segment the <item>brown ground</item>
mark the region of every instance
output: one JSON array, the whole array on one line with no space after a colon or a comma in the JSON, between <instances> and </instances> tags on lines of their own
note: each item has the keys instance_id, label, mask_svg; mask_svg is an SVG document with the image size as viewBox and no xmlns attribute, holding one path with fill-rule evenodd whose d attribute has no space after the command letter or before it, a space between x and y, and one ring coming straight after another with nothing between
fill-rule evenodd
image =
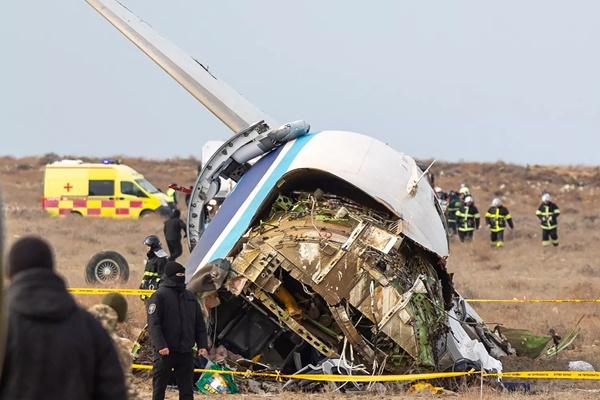
<instances>
[{"instance_id":1,"label":"brown ground","mask_svg":"<svg viewBox=\"0 0 600 400\"><path fill-rule=\"evenodd\" d=\"M600 231L596 230L600 208L600 168L584 167L515 166L502 163L485 164L471 163L443 163L436 165L436 184L445 189L457 188L461 182L468 183L482 215L495 195L503 195L515 221L516 229L508 234L506 248L499 250L489 248L487 231L483 227L476 235L474 243L466 246L452 240L448 269L455 274L455 287L467 298L598 298L600 285L600 245ZM135 221L100 220L73 217L53 218L46 216L40 206L44 164L56 156L49 155L42 158L22 158L0 157L0 185L3 191L7 218L6 228L8 245L22 235L37 234L49 240L55 248L58 268L72 287L85 287L84 268L91 255L101 250L116 250L127 258L131 271L128 287L136 288L141 277L145 250L141 242L145 236L153 233L162 236L162 223L158 217ZM544 335L551 327L564 334L583 315L582 332L572 348L551 362L537 362L526 360L505 360L505 370L532 369L566 369L570 360L585 360L600 368L600 304L475 304L485 321L525 328ZM196 161L191 159L153 161L127 158L126 163L141 172L158 187L163 189L172 181L191 185L196 173ZM549 190L561 208L559 248L542 248L539 228L534 214L542 190ZM532 381L534 388L542 393L527 398L569 399L598 398L600 386L596 382L582 383ZM140 301L130 297L130 331L133 336L143 324L144 316ZM499 394L486 390L483 398L521 399L520 395ZM479 398L479 389L460 394L465 399ZM82 303L91 304L98 300L98 296L81 297ZM311 398L332 398L332 395L312 395ZM169 398L177 398L174 392Z\"/></svg>"}]
</instances>

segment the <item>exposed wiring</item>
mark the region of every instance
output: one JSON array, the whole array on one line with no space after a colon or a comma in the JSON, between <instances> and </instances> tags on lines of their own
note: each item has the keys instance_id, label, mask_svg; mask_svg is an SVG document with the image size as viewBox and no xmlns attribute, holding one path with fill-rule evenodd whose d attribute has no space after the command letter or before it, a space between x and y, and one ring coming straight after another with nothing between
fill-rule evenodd
<instances>
[{"instance_id":1,"label":"exposed wiring","mask_svg":"<svg viewBox=\"0 0 600 400\"><path fill-rule=\"evenodd\" d=\"M302 281L299 281L301 284L304 292L308 295L312 297L316 296L315 295L315 293L310 291Z\"/></svg>"},{"instance_id":2,"label":"exposed wiring","mask_svg":"<svg viewBox=\"0 0 600 400\"><path fill-rule=\"evenodd\" d=\"M212 344L213 348L216 348L217 330L218 315L217 311L217 307L214 307L214 331Z\"/></svg>"},{"instance_id":3,"label":"exposed wiring","mask_svg":"<svg viewBox=\"0 0 600 400\"><path fill-rule=\"evenodd\" d=\"M447 317L452 319L462 324L470 325L471 326L492 325L502 325L502 323L498 322L485 322L487 323L474 321L475 322L469 322L461 320L449 314L450 313L441 307L440 307L428 297L425 297L433 306L444 313Z\"/></svg>"}]
</instances>

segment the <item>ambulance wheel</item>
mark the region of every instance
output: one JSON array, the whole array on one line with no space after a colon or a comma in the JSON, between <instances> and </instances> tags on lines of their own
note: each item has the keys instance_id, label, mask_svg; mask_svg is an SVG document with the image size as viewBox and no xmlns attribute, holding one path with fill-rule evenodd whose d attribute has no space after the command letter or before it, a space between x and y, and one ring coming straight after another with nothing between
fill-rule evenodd
<instances>
[{"instance_id":1,"label":"ambulance wheel","mask_svg":"<svg viewBox=\"0 0 600 400\"><path fill-rule=\"evenodd\" d=\"M143 210L140 214L140 218L145 218L150 216L154 214L154 211L150 210Z\"/></svg>"},{"instance_id":2,"label":"ambulance wheel","mask_svg":"<svg viewBox=\"0 0 600 400\"><path fill-rule=\"evenodd\" d=\"M94 255L89 261L86 267L85 276L86 282L89 284L111 284L117 282L127 282L129 277L129 267L125 257L114 251L103 251Z\"/></svg>"}]
</instances>

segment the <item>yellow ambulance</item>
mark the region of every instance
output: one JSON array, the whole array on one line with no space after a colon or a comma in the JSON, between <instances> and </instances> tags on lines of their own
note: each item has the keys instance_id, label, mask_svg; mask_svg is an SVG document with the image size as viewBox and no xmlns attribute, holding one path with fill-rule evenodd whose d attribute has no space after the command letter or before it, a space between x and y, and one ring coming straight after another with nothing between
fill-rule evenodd
<instances>
[{"instance_id":1,"label":"yellow ambulance","mask_svg":"<svg viewBox=\"0 0 600 400\"><path fill-rule=\"evenodd\" d=\"M170 214L170 207L167 196L158 190L139 173L130 167L110 161L102 163L85 163L79 160L63 160L46 165L45 169L43 206L51 216L74 214L84 216L119 218L136 218L155 212L165 215Z\"/></svg>"}]
</instances>

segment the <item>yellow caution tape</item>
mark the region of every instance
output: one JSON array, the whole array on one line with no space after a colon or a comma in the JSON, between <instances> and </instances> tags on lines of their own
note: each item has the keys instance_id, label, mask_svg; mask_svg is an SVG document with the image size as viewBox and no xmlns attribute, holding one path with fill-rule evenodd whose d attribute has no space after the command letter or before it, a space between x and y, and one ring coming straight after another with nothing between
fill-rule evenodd
<instances>
[{"instance_id":1,"label":"yellow caution tape","mask_svg":"<svg viewBox=\"0 0 600 400\"><path fill-rule=\"evenodd\" d=\"M582 380L600 380L600 372L588 371L516 371L514 372L505 372L497 374L484 374L484 376L497 376L503 378L541 379L559 379Z\"/></svg>"},{"instance_id":2,"label":"yellow caution tape","mask_svg":"<svg viewBox=\"0 0 600 400\"><path fill-rule=\"evenodd\" d=\"M600 372L574 371L522 371L495 373L481 373L481 371L455 372L441 372L414 374L388 375L340 375L318 374L283 374L278 371L273 372L233 371L229 371L205 369L194 369L194 373L212 373L216 374L249 377L256 377L271 378L276 380L289 379L336 382L384 382L413 381L439 379L468 376L470 375L475 376L530 379L558 379L581 380L600 380ZM141 364L133 364L131 369L151 370L153 365Z\"/></svg>"},{"instance_id":3,"label":"yellow caution tape","mask_svg":"<svg viewBox=\"0 0 600 400\"><path fill-rule=\"evenodd\" d=\"M69 292L73 294L82 295L98 295L117 292L123 295L150 295L155 292L152 290L135 289L107 288L103 289L99 288L68 288Z\"/></svg>"},{"instance_id":4,"label":"yellow caution tape","mask_svg":"<svg viewBox=\"0 0 600 400\"><path fill-rule=\"evenodd\" d=\"M476 303L600 303L600 298L594 299L538 299L515 298L511 299L464 299L468 302ZM83 295L98 295L116 292L125 295L131 295L135 296L142 295L151 295L155 290L132 289L112 288L70 288L68 289L72 294Z\"/></svg>"},{"instance_id":5,"label":"yellow caution tape","mask_svg":"<svg viewBox=\"0 0 600 400\"><path fill-rule=\"evenodd\" d=\"M468 302L475 303L475 302L484 303L600 303L600 299L524 299L514 298L512 299L464 299Z\"/></svg>"},{"instance_id":6,"label":"yellow caution tape","mask_svg":"<svg viewBox=\"0 0 600 400\"><path fill-rule=\"evenodd\" d=\"M236 375L246 377L257 377L272 378L277 380L286 379L341 382L378 382L407 381L437 379L452 377L459 377L478 373L473 371L469 372L444 372L398 375L343 375L321 374L283 374L279 371L269 372L239 371L229 371L205 369L194 369L194 373L211 373L225 375ZM141 364L133 364L131 369L151 370L153 365Z\"/></svg>"}]
</instances>

